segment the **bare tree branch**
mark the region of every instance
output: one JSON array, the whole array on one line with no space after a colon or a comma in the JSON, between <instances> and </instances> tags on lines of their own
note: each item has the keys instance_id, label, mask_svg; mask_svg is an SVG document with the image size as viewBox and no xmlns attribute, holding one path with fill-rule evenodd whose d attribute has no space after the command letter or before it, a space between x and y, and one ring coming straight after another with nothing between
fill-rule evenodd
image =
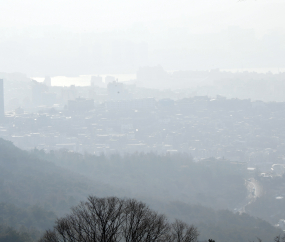
<instances>
[{"instance_id":1,"label":"bare tree branch","mask_svg":"<svg viewBox=\"0 0 285 242\"><path fill-rule=\"evenodd\" d=\"M132 199L125 200L114 197L100 198L89 196L87 202L82 202L77 206L73 208L71 214L63 218L57 220L53 230L46 231L40 242L121 242L160 242L164 241L175 242L197 242L198 232L194 226L190 226L178 220L174 223L170 225L165 216L152 210L145 204Z\"/></svg>"}]
</instances>

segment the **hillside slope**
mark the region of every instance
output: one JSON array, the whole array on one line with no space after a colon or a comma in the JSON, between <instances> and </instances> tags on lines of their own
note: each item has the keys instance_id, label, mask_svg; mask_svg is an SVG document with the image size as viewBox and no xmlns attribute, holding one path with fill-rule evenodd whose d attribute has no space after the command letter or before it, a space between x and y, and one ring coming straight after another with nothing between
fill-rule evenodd
<instances>
[{"instance_id":1,"label":"hillside slope","mask_svg":"<svg viewBox=\"0 0 285 242\"><path fill-rule=\"evenodd\" d=\"M117 191L109 186L99 182L95 182L82 176L55 165L54 163L37 158L35 155L19 149L10 142L0 139L0 202L14 204L21 207L25 207L38 204L39 205L47 210L53 210L58 214L62 214L69 210L70 207L77 204L81 200L85 199L88 195L93 194L100 196L117 195Z\"/></svg>"},{"instance_id":2,"label":"hillside slope","mask_svg":"<svg viewBox=\"0 0 285 242\"><path fill-rule=\"evenodd\" d=\"M159 168L162 162L168 162L163 158L152 163L153 159L159 158L159 156L145 156L150 159L146 163L144 159L131 160L137 157L129 157L127 161L113 159L113 163L107 159L95 162L94 167L89 173L90 179L76 173L75 165L80 167L80 160L74 161L73 171L67 170L68 164L65 169L54 164L62 158L58 156L54 162L51 158L47 161L34 153L23 151L17 148L10 142L0 139L0 225L5 224L21 231L25 227L33 239L38 236L31 230L35 228L41 231L50 228L55 215L60 216L70 211L70 206L77 205L80 200L84 201L91 194L99 197L112 196L132 196L125 190L116 189L101 182L102 174L106 176L111 173L120 182L126 172L129 164L133 166L129 168L133 171L130 182L135 179L134 175L140 173L141 177L148 172L154 174L160 170L160 175L166 181L173 170L176 177L169 177L179 188L179 183L175 182L177 174L183 174L185 179L199 169L190 162L195 170L188 169L185 173L178 170L174 171L175 165L174 160L168 160L170 166L162 170ZM214 239L220 242L234 242L252 241L259 237L265 241L273 241L273 237L283 232L275 228L265 221L251 217L245 214L240 215L225 211L218 211L199 205L191 205L187 202L178 202L181 198L169 201L149 196L140 196L135 197L149 204L151 208L164 213L171 219L178 218L188 223L195 224L200 232L200 240ZM81 168L91 168L92 159ZM153 180L158 187L162 187L161 181ZM64 156L62 162L68 162L68 156ZM181 160L176 160L179 165L184 165ZM136 171L136 163L141 170ZM125 178L121 184L128 182ZM90 175L96 170L93 177ZM119 166L125 162L124 167ZM118 173L114 173L117 168ZM208 197L208 202L212 201ZM143 179L147 181L147 177Z\"/></svg>"}]
</instances>

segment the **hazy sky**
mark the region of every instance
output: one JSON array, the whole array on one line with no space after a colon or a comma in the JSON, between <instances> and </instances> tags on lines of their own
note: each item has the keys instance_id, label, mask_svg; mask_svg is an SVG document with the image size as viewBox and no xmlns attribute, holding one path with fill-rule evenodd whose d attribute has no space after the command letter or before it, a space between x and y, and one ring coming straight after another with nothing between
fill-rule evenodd
<instances>
[{"instance_id":1,"label":"hazy sky","mask_svg":"<svg viewBox=\"0 0 285 242\"><path fill-rule=\"evenodd\" d=\"M163 22L166 26L171 25L188 28L194 33L201 32L212 32L219 31L231 25L238 25L244 28L254 28L257 33L263 33L269 30L283 28L285 21L285 0L187 0L80 0L23 0L0 0L1 5L0 12L0 27L9 28L11 27L22 28L33 26L57 25L76 31L98 31L114 29L124 29L138 23L150 26L155 22Z\"/></svg>"},{"instance_id":2,"label":"hazy sky","mask_svg":"<svg viewBox=\"0 0 285 242\"><path fill-rule=\"evenodd\" d=\"M285 58L285 0L112 0L0 0L0 71L12 72L17 71L39 76L52 75L62 75L93 74L97 72L109 73L113 72L122 73L134 73L140 66L151 65L149 66L162 65L166 70L187 69L240 68L260 68L283 67Z\"/></svg>"}]
</instances>

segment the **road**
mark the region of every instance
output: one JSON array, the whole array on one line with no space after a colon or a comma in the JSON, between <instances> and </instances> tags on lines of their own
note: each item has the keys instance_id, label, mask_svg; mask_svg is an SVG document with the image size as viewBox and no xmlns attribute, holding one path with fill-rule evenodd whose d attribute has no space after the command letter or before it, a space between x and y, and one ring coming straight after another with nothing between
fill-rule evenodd
<instances>
[{"instance_id":1,"label":"road","mask_svg":"<svg viewBox=\"0 0 285 242\"><path fill-rule=\"evenodd\" d=\"M244 201L239 208L235 208L234 211L236 212L243 213L247 212L245 210L246 206L250 204L255 201L257 197L260 197L262 193L262 189L259 183L254 178L250 178L250 179L245 180L247 189L248 190L246 199Z\"/></svg>"}]
</instances>

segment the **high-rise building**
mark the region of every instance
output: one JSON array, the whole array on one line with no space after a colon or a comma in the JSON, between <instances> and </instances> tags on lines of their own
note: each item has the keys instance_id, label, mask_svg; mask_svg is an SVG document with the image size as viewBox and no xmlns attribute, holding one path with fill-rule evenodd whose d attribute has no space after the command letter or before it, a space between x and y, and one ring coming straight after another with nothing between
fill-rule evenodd
<instances>
[{"instance_id":1,"label":"high-rise building","mask_svg":"<svg viewBox=\"0 0 285 242\"><path fill-rule=\"evenodd\" d=\"M44 80L44 84L47 86L51 86L51 78L48 76L46 76Z\"/></svg>"},{"instance_id":2,"label":"high-rise building","mask_svg":"<svg viewBox=\"0 0 285 242\"><path fill-rule=\"evenodd\" d=\"M43 105L44 93L48 91L48 87L42 83L36 82L38 81L33 81L32 86L32 101L35 106Z\"/></svg>"},{"instance_id":3,"label":"high-rise building","mask_svg":"<svg viewBox=\"0 0 285 242\"><path fill-rule=\"evenodd\" d=\"M4 118L4 90L3 83L3 79L0 79L0 120Z\"/></svg>"},{"instance_id":4,"label":"high-rise building","mask_svg":"<svg viewBox=\"0 0 285 242\"><path fill-rule=\"evenodd\" d=\"M99 86L103 83L102 78L101 76L91 76L91 86Z\"/></svg>"},{"instance_id":5,"label":"high-rise building","mask_svg":"<svg viewBox=\"0 0 285 242\"><path fill-rule=\"evenodd\" d=\"M108 83L115 82L116 81L115 77L111 76L106 76L105 79L105 84L110 84Z\"/></svg>"}]
</instances>

